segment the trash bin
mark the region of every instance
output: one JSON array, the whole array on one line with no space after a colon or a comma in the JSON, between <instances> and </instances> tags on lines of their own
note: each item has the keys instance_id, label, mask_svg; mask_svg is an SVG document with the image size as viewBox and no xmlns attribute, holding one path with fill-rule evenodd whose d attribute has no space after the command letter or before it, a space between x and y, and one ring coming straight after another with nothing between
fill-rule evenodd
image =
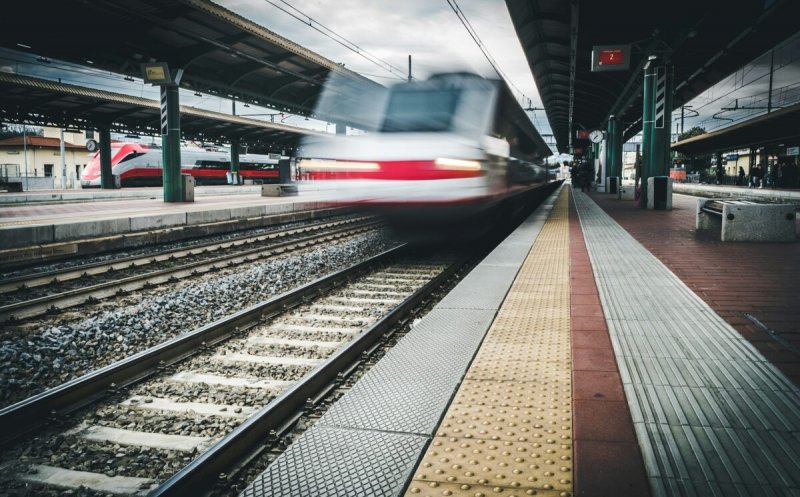
<instances>
[{"instance_id":1,"label":"trash bin","mask_svg":"<svg viewBox=\"0 0 800 497\"><path fill-rule=\"evenodd\" d=\"M286 184L291 183L291 172L290 159L286 158L287 159L279 159L279 173L278 184Z\"/></svg>"},{"instance_id":2,"label":"trash bin","mask_svg":"<svg viewBox=\"0 0 800 497\"><path fill-rule=\"evenodd\" d=\"M671 210L672 206L672 178L665 176L648 177L648 187L647 208L655 210Z\"/></svg>"},{"instance_id":3,"label":"trash bin","mask_svg":"<svg viewBox=\"0 0 800 497\"><path fill-rule=\"evenodd\" d=\"M192 175L186 174L182 174L181 177L182 181L183 193L183 202L194 202L194 192L196 180Z\"/></svg>"},{"instance_id":4,"label":"trash bin","mask_svg":"<svg viewBox=\"0 0 800 497\"><path fill-rule=\"evenodd\" d=\"M612 194L618 194L618 191L620 183L620 177L606 177L606 192Z\"/></svg>"}]
</instances>

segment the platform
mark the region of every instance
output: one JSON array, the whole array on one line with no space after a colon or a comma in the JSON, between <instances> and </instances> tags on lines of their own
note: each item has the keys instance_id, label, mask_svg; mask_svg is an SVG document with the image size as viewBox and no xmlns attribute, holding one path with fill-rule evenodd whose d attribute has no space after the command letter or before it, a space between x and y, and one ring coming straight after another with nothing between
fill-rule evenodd
<instances>
[{"instance_id":1,"label":"platform","mask_svg":"<svg viewBox=\"0 0 800 497\"><path fill-rule=\"evenodd\" d=\"M589 496L634 495L800 495L800 391L796 384L799 358L789 337L798 330L798 311L782 305L798 294L785 288L800 269L800 244L725 244L693 235L693 199L677 195L673 212L644 211L601 194L572 193L564 186L483 261L312 427L304 433L241 494L247 497L273 495L478 496L501 495ZM738 301L783 339L744 325ZM776 306L772 292L784 291ZM728 250L737 252L733 265Z\"/></svg>"},{"instance_id":2,"label":"platform","mask_svg":"<svg viewBox=\"0 0 800 497\"><path fill-rule=\"evenodd\" d=\"M712 198L722 198L766 202L789 203L800 207L800 190L766 188L742 186L724 185L701 184L695 183L683 183L673 182L673 192L689 195Z\"/></svg>"},{"instance_id":3,"label":"platform","mask_svg":"<svg viewBox=\"0 0 800 497\"><path fill-rule=\"evenodd\" d=\"M91 238L123 237L130 234L145 233L157 230L184 230L203 225L228 223L241 229L258 226L248 226L245 220L273 216L285 216L289 219L293 213L313 211L328 207L330 200L335 199L335 192L321 190L316 184L303 186L298 196L282 197L262 197L260 186L206 186L197 188L195 201L187 203L164 203L161 188L134 188L119 190L52 191L46 194L38 194L36 202L20 200L32 196L25 194L0 194L0 251L14 249L25 251L50 245L46 253L72 251L70 242ZM136 246L133 236L121 246ZM67 243L66 247L59 248L54 245ZM87 247L81 253L91 252ZM217 226L224 232L224 226Z\"/></svg>"}]
</instances>

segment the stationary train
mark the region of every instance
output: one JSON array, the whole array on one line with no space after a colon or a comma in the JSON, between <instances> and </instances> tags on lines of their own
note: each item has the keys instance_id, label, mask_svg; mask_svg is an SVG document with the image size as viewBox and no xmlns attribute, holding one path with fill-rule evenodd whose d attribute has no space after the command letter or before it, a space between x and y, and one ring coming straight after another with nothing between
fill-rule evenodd
<instances>
[{"instance_id":1,"label":"stationary train","mask_svg":"<svg viewBox=\"0 0 800 497\"><path fill-rule=\"evenodd\" d=\"M298 168L302 176L329 183L336 202L349 204L387 215L395 224L413 228L435 227L462 221L473 221L481 214L524 197L524 193L543 188L554 180L540 161L551 152L504 83L465 73L450 73L434 76L423 82L411 82L394 85L382 99L370 94L371 102L363 103L379 108L379 117L371 119L375 126L367 135L307 138L298 152Z\"/></svg>"},{"instance_id":2,"label":"stationary train","mask_svg":"<svg viewBox=\"0 0 800 497\"><path fill-rule=\"evenodd\" d=\"M112 174L120 176L121 186L156 186L162 184L162 150L142 144L132 143L112 143ZM198 148L183 147L181 151L182 173L194 176L199 184L223 184L227 182L226 174L230 169L230 155L226 152L209 151ZM251 179L266 183L278 183L280 154L261 155L255 154L242 154L239 159L240 165L240 173L243 179ZM96 152L81 175L81 184L83 188L100 186L100 165L99 152Z\"/></svg>"}]
</instances>

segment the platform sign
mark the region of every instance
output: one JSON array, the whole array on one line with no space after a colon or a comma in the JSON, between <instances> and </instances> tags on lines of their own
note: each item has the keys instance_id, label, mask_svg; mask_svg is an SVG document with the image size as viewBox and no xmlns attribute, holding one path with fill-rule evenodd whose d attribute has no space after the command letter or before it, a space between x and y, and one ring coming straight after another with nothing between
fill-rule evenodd
<instances>
[{"instance_id":1,"label":"platform sign","mask_svg":"<svg viewBox=\"0 0 800 497\"><path fill-rule=\"evenodd\" d=\"M142 76L145 82L155 85L164 85L173 83L167 63L159 62L153 62L151 63L144 63L140 65L141 67Z\"/></svg>"},{"instance_id":2,"label":"platform sign","mask_svg":"<svg viewBox=\"0 0 800 497\"><path fill-rule=\"evenodd\" d=\"M787 147L786 150L786 155L789 156L795 156L800 155L800 147L796 146L794 147Z\"/></svg>"},{"instance_id":3,"label":"platform sign","mask_svg":"<svg viewBox=\"0 0 800 497\"><path fill-rule=\"evenodd\" d=\"M592 52L592 64L591 68L592 72L623 71L629 69L630 65L631 45L606 45L604 46L594 46Z\"/></svg>"}]
</instances>

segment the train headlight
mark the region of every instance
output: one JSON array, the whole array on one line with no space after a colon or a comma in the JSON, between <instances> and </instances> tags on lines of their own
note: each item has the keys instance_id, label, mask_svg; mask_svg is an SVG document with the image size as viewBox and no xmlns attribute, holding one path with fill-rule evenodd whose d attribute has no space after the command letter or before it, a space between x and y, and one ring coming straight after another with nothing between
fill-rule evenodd
<instances>
[{"instance_id":1,"label":"train headlight","mask_svg":"<svg viewBox=\"0 0 800 497\"><path fill-rule=\"evenodd\" d=\"M376 171L380 170L380 164L373 162L336 161L303 159L298 165L303 171L314 172L318 171L322 172L367 171Z\"/></svg>"},{"instance_id":2,"label":"train headlight","mask_svg":"<svg viewBox=\"0 0 800 497\"><path fill-rule=\"evenodd\" d=\"M446 158L438 158L435 162L436 167L439 169L461 171L479 171L481 168L481 163L477 161Z\"/></svg>"}]
</instances>

